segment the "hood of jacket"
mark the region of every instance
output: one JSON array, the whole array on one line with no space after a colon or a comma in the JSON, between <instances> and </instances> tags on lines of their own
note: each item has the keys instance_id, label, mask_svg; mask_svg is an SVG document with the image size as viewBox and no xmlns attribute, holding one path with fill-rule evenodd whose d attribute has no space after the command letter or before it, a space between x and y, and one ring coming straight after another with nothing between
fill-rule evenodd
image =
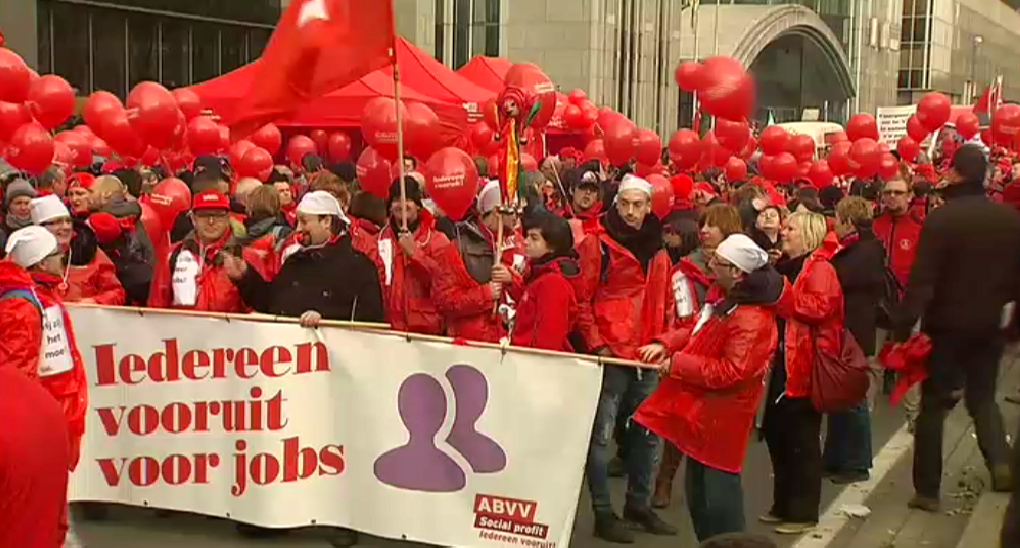
<instances>
[{"instance_id":1,"label":"hood of jacket","mask_svg":"<svg viewBox=\"0 0 1020 548\"><path fill-rule=\"evenodd\" d=\"M95 258L98 248L98 240L93 230L89 227L85 221L75 218L73 221L73 227L74 235L70 241L69 256L69 261L72 266L84 266L90 264Z\"/></svg>"},{"instance_id":2,"label":"hood of jacket","mask_svg":"<svg viewBox=\"0 0 1020 548\"><path fill-rule=\"evenodd\" d=\"M0 293L12 290L32 289L34 283L29 273L23 268L17 264L9 260L0 260Z\"/></svg>"},{"instance_id":3,"label":"hood of jacket","mask_svg":"<svg viewBox=\"0 0 1020 548\"><path fill-rule=\"evenodd\" d=\"M717 314L728 314L739 305L747 305L772 306L776 305L780 299L786 286L786 282L783 276L776 271L770 264L763 268L749 274L739 283L717 304L715 309Z\"/></svg>"},{"instance_id":4,"label":"hood of jacket","mask_svg":"<svg viewBox=\"0 0 1020 548\"><path fill-rule=\"evenodd\" d=\"M115 196L110 198L109 202L100 210L109 213L119 219L129 218L136 219L141 216L141 206L136 202L130 202L121 196Z\"/></svg>"},{"instance_id":5,"label":"hood of jacket","mask_svg":"<svg viewBox=\"0 0 1020 548\"><path fill-rule=\"evenodd\" d=\"M567 255L558 255L548 254L533 260L530 265L530 272L528 276L528 281L536 279L544 274L553 273L558 273L569 280L579 278L581 271L579 257L576 251L571 250Z\"/></svg>"}]
</instances>

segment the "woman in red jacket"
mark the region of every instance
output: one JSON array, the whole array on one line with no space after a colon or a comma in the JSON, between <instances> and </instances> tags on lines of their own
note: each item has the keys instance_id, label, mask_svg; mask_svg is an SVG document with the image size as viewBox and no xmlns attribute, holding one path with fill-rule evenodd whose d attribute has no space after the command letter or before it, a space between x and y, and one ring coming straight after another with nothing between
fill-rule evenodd
<instances>
[{"instance_id":1,"label":"woman in red jacket","mask_svg":"<svg viewBox=\"0 0 1020 548\"><path fill-rule=\"evenodd\" d=\"M574 285L580 281L580 267L573 249L573 238L570 225L565 219L544 211L524 218L523 223L526 234L525 243L528 263L524 281L525 285L520 295L509 295L518 303L510 342L516 346L571 352L573 349L567 338L576 321L578 308Z\"/></svg>"},{"instance_id":2,"label":"woman in red jacket","mask_svg":"<svg viewBox=\"0 0 1020 548\"><path fill-rule=\"evenodd\" d=\"M31 216L34 224L45 228L55 236L62 252L67 255L67 266L56 289L63 302L83 302L114 306L124 305L127 294L118 278L115 265L98 246L98 242L91 228L81 221L74 221L70 213L58 196L53 195L33 199L31 206Z\"/></svg>"},{"instance_id":3,"label":"woman in red jacket","mask_svg":"<svg viewBox=\"0 0 1020 548\"><path fill-rule=\"evenodd\" d=\"M820 442L821 415L811 401L812 371L819 353L839 355L843 326L843 293L835 270L829 261L838 247L835 237L827 238L826 219L820 214L804 211L790 215L782 232L783 256L776 267L793 285L784 297L779 310L782 344L770 383L764 428L773 468L774 502L770 512L760 518L763 522L777 524L776 532L783 534L801 534L815 527L818 521L823 467Z\"/></svg>"}]
</instances>

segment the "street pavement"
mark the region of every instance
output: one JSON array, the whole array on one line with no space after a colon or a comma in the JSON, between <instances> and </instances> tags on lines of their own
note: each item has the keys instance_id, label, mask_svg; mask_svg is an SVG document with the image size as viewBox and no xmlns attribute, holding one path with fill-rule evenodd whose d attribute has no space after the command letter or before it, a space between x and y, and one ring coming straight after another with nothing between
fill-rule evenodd
<instances>
[{"instance_id":1,"label":"street pavement","mask_svg":"<svg viewBox=\"0 0 1020 548\"><path fill-rule=\"evenodd\" d=\"M81 541L89 548L135 548L141 546L156 548L242 548L271 546L281 548L326 548L330 546L322 529L306 529L271 539L255 540L241 538L235 531L233 523L222 519L179 513L159 515L152 509L115 506L105 521L79 521ZM771 468L766 445L762 442L750 444L743 476L746 513L749 530L767 534L770 530L758 523L756 517L767 512L771 504ZM672 507L660 512L663 518L681 528L680 537L656 537L640 534L636 546L640 548L685 548L697 546L683 499L682 488L683 468L674 483L674 502ZM593 520L586 488L582 488L571 547L606 548L614 545L594 539L592 535ZM874 447L877 452L903 424L902 410L890 408L884 401L879 403L873 416ZM358 546L396 548L412 543L363 536ZM826 481L824 485L822 507L823 511L842 490ZM612 479L616 509L621 510L626 479ZM798 539L773 536L781 548L792 547Z\"/></svg>"}]
</instances>

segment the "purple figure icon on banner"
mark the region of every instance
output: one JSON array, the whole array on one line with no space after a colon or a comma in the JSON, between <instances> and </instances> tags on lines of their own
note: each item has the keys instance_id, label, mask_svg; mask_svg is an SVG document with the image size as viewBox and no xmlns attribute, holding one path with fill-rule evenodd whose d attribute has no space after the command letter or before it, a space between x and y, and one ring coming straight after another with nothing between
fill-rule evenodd
<instances>
[{"instance_id":1,"label":"purple figure icon on banner","mask_svg":"<svg viewBox=\"0 0 1020 548\"><path fill-rule=\"evenodd\" d=\"M388 485L407 490L430 492L454 492L463 489L466 484L466 476L460 465L437 447L435 439L447 415L448 403L442 386L438 380L428 374L420 373L409 376L401 385L398 395L398 412L409 433L409 440L405 445L387 451L374 462L374 473L378 480Z\"/></svg>"},{"instance_id":2,"label":"purple figure icon on banner","mask_svg":"<svg viewBox=\"0 0 1020 548\"><path fill-rule=\"evenodd\" d=\"M446 442L463 455L475 473L495 473L504 470L507 464L507 455L497 442L477 430L475 425L486 409L489 395L487 379L481 371L469 365L456 365L447 370L446 376L452 387L455 395L455 421Z\"/></svg>"}]
</instances>

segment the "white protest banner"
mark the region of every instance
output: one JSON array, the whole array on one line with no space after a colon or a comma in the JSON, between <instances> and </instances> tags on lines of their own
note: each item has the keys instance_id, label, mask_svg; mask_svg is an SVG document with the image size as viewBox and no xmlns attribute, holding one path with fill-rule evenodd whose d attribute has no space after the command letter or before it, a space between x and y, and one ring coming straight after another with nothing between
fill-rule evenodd
<instances>
[{"instance_id":1,"label":"white protest banner","mask_svg":"<svg viewBox=\"0 0 1020 548\"><path fill-rule=\"evenodd\" d=\"M908 105L904 106L878 107L876 111L876 120L878 127L881 141L887 143L891 146L895 147L896 143L903 137L907 135L906 126L909 119L916 111L917 105Z\"/></svg>"},{"instance_id":2,"label":"white protest banner","mask_svg":"<svg viewBox=\"0 0 1020 548\"><path fill-rule=\"evenodd\" d=\"M601 379L598 365L579 359L411 340L401 335L373 333L331 327L312 330L289 324L72 307L72 321L90 382L90 410L81 463L72 480L71 500L113 502L221 516L268 527L336 526L381 536L449 546L491 546L510 544L548 548L568 546Z\"/></svg>"}]
</instances>

